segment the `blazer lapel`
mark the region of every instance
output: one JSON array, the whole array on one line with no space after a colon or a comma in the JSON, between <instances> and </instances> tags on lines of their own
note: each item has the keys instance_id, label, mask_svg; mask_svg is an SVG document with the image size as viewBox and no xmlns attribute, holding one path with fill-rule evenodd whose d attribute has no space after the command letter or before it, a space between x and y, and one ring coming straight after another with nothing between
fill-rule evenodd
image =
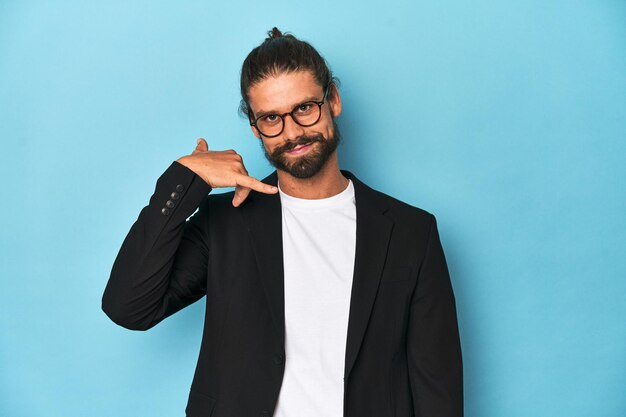
<instances>
[{"instance_id":1,"label":"blazer lapel","mask_svg":"<svg viewBox=\"0 0 626 417\"><path fill-rule=\"evenodd\" d=\"M349 314L344 375L344 380L347 380L356 360L367 326L378 288L383 268L385 263L389 241L394 223L383 214L387 209L374 191L357 179L354 175L347 171L342 171L345 176L353 181L355 190L356 212L356 248L354 272Z\"/></svg>"},{"instance_id":2,"label":"blazer lapel","mask_svg":"<svg viewBox=\"0 0 626 417\"><path fill-rule=\"evenodd\" d=\"M279 194L265 194L253 191L241 206L243 215L252 239L253 247L264 291L268 301L280 344L284 348L285 343L284 288L283 246L282 241L282 214ZM261 181L273 185L277 185L277 175L275 171Z\"/></svg>"}]
</instances>

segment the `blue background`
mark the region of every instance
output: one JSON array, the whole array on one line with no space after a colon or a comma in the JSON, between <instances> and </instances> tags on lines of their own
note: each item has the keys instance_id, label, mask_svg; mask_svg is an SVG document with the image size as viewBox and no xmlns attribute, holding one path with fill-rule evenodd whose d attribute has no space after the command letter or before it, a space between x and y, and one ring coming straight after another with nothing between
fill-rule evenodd
<instances>
[{"instance_id":1,"label":"blue background","mask_svg":"<svg viewBox=\"0 0 626 417\"><path fill-rule=\"evenodd\" d=\"M147 332L132 332L114 325L100 310L101 296L120 244L154 189L155 181L173 160L192 151L197 137L205 137L213 150L233 148L241 153L251 174L261 178L271 171L245 121L237 115L239 70L243 59L273 25L314 43L342 81L344 111L339 120L345 141L340 149L341 164L374 187L436 214L456 296L465 366L466 416L471 417L626 416L626 144L626 2L618 0L575 1L513 1L255 2L45 2L0 0L0 118L2 198L0 269L0 415L15 417L64 416L182 416L200 345L204 300L196 303Z\"/></svg>"}]
</instances>

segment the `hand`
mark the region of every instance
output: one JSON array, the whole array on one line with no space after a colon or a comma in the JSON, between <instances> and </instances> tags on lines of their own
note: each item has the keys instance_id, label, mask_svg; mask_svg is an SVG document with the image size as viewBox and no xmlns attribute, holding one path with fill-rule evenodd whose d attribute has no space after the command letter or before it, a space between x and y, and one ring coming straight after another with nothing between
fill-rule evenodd
<instances>
[{"instance_id":1,"label":"hand","mask_svg":"<svg viewBox=\"0 0 626 417\"><path fill-rule=\"evenodd\" d=\"M271 186L249 176L247 171L243 164L242 157L233 150L219 151L209 151L207 142L201 138L197 140L197 145L191 155L181 157L177 161L193 171L213 188L228 187L235 187L235 191L232 203L236 208L244 201L252 190L268 194L274 194L278 191L277 187Z\"/></svg>"}]
</instances>

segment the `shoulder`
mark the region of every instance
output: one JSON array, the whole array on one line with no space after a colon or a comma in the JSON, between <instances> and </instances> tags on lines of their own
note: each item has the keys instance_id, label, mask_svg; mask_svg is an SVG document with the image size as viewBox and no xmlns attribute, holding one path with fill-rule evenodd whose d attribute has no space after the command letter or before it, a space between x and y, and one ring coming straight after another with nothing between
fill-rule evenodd
<instances>
[{"instance_id":1,"label":"shoulder","mask_svg":"<svg viewBox=\"0 0 626 417\"><path fill-rule=\"evenodd\" d=\"M434 214L420 207L414 206L382 192L375 190L371 190L376 194L378 198L386 204L388 208L385 215L393 220L396 225L399 225L406 230L421 235L428 235L432 227L436 222Z\"/></svg>"},{"instance_id":2,"label":"shoulder","mask_svg":"<svg viewBox=\"0 0 626 417\"><path fill-rule=\"evenodd\" d=\"M378 207L387 215L392 217L395 221L416 224L424 224L429 226L434 219L434 215L425 209L408 203L371 187L360 180L353 174L349 172L344 172L353 181L357 195L357 199L361 197L360 203L366 204Z\"/></svg>"},{"instance_id":3,"label":"shoulder","mask_svg":"<svg viewBox=\"0 0 626 417\"><path fill-rule=\"evenodd\" d=\"M377 190L373 190L378 194L380 198L387 202L391 211L402 217L411 218L415 220L424 220L429 222L434 215L430 212L423 208L409 204L394 197Z\"/></svg>"}]
</instances>

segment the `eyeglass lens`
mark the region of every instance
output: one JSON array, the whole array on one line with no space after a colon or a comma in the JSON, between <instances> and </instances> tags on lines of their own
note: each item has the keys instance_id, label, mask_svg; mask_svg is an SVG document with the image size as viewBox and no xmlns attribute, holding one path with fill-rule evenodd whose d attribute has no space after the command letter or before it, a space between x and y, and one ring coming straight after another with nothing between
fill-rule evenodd
<instances>
[{"instance_id":1,"label":"eyeglass lens","mask_svg":"<svg viewBox=\"0 0 626 417\"><path fill-rule=\"evenodd\" d=\"M319 120L321 113L321 106L315 102L307 102L299 105L295 108L289 114L296 123L302 126L310 126L314 124ZM270 114L260 117L256 122L256 126L260 133L266 136L276 136L282 132L284 123L284 119L287 115L282 116L277 114Z\"/></svg>"}]
</instances>

